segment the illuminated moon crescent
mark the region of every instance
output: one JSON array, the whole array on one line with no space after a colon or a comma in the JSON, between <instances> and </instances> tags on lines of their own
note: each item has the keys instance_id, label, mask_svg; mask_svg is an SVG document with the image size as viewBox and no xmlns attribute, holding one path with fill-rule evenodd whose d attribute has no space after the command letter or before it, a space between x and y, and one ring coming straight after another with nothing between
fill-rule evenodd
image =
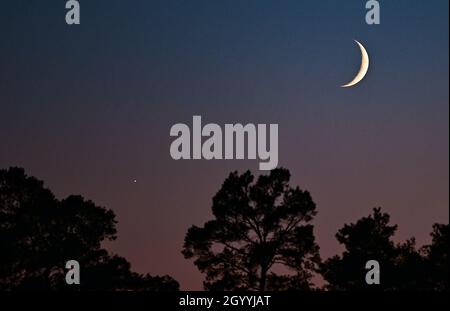
<instances>
[{"instance_id":1,"label":"illuminated moon crescent","mask_svg":"<svg viewBox=\"0 0 450 311\"><path fill-rule=\"evenodd\" d=\"M360 82L365 76L367 74L369 67L369 56L366 50L362 44L356 40L355 41L358 45L360 49L362 58L361 61L361 65L359 71L355 77L352 81L346 84L341 86L341 87L345 88L353 86Z\"/></svg>"}]
</instances>

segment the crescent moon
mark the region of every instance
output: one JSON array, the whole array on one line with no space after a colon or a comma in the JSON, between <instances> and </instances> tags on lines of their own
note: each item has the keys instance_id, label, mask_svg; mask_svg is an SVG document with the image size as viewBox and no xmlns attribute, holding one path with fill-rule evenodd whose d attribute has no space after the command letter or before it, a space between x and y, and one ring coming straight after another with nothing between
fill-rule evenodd
<instances>
[{"instance_id":1,"label":"crescent moon","mask_svg":"<svg viewBox=\"0 0 450 311\"><path fill-rule=\"evenodd\" d=\"M366 50L362 44L356 40L354 40L358 45L360 49L362 58L361 61L361 65L359 71L355 77L352 81L346 84L341 86L341 87L346 88L356 85L358 83L364 78L368 71L369 67L369 56Z\"/></svg>"}]
</instances>

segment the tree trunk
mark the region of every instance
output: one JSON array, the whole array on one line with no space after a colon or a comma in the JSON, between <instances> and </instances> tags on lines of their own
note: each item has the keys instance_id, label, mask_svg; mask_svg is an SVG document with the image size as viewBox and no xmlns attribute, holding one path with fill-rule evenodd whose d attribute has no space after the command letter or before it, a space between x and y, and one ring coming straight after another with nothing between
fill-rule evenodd
<instances>
[{"instance_id":1,"label":"tree trunk","mask_svg":"<svg viewBox=\"0 0 450 311\"><path fill-rule=\"evenodd\" d=\"M265 291L266 287L267 270L265 267L261 267L261 273L260 278L259 291Z\"/></svg>"}]
</instances>

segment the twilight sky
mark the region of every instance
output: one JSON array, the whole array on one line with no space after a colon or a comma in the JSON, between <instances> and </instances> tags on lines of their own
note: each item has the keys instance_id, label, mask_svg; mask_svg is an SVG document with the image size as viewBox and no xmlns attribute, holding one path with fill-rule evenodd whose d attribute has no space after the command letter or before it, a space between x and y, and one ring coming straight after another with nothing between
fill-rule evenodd
<instances>
[{"instance_id":1,"label":"twilight sky","mask_svg":"<svg viewBox=\"0 0 450 311\"><path fill-rule=\"evenodd\" d=\"M169 128L177 122L190 123L193 115L201 115L205 123L279 123L279 165L291 170L293 184L310 191L318 207L315 232L323 259L342 250L333 236L340 227L370 213L372 207L381 206L399 226L397 238L402 240L414 235L420 244L427 243L433 222L448 223L449 215L449 4L447 0L381 0L381 25L371 27L365 23L365 1L300 0L160 1L138 0L129 1L109 0L81 1L81 26L65 25L65 0L4 0L0 9L0 167L21 166L31 175L37 176L61 198L70 194L79 194L115 211L118 219L118 238L108 249L129 259L135 271L173 275L181 284L182 289L200 289L202 277L191 261L185 260L180 252L186 231L192 224L201 225L211 218L211 200L230 171L250 169L257 174L258 161L173 161L169 153ZM360 55L353 38L365 44L371 58L369 73L357 87L346 89L338 87L351 79L359 67Z\"/></svg>"}]
</instances>

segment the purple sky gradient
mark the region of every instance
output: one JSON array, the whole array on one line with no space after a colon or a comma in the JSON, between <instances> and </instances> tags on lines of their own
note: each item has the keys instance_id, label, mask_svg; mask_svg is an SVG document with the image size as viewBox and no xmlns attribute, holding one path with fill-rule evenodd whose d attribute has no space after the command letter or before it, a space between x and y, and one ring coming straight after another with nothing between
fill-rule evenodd
<instances>
[{"instance_id":1,"label":"purple sky gradient","mask_svg":"<svg viewBox=\"0 0 450 311\"><path fill-rule=\"evenodd\" d=\"M181 283L182 289L201 289L202 277L191 262L183 258L181 250L185 233L192 224L201 225L211 218L211 199L231 171L249 169L257 174L258 161L175 161L170 158L170 127L177 122L190 123L193 115L201 115L204 123L279 123L279 165L292 171L291 184L310 191L318 207L315 231L323 259L342 251L333 236L344 224L368 215L373 207L381 206L399 227L396 237L400 241L415 235L419 245L429 242L432 223L449 223L449 122L448 1L407 1L383 2L382 25L370 27L364 23L364 7L361 1L348 1L338 6L335 1L234 1L212 3L208 1L106 1L100 0L82 3L82 25L70 28L63 23L64 10L53 2L9 1L0 14L0 141L0 167L23 166L29 175L37 176L61 198L71 194L79 194L115 211L118 221L118 240L108 245L109 249L127 258L136 271L171 275ZM365 45L371 57L371 66L367 77L356 87L347 89L338 88L352 77L359 65L359 52L352 39L358 39Z\"/></svg>"}]
</instances>

